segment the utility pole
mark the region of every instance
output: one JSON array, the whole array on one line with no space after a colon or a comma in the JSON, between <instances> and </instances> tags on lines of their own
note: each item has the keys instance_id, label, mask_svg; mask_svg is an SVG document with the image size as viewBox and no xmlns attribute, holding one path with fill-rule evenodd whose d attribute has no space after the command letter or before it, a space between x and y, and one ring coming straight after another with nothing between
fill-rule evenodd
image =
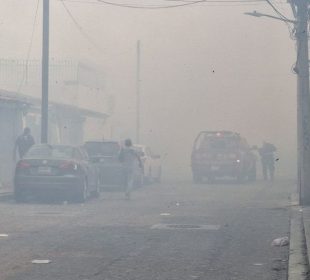
<instances>
[{"instance_id":1,"label":"utility pole","mask_svg":"<svg viewBox=\"0 0 310 280\"><path fill-rule=\"evenodd\" d=\"M141 56L140 52L140 40L138 40L137 43L137 52L136 79L136 143L140 143L140 131L141 125L140 114L141 116L140 107L141 103L140 88L140 65L141 61L140 56Z\"/></svg>"},{"instance_id":2,"label":"utility pole","mask_svg":"<svg viewBox=\"0 0 310 280\"><path fill-rule=\"evenodd\" d=\"M41 113L41 143L48 143L48 106L49 102L48 99L49 91L48 93L49 87L49 0L43 0L43 30L42 53L42 90Z\"/></svg>"},{"instance_id":3,"label":"utility pole","mask_svg":"<svg viewBox=\"0 0 310 280\"><path fill-rule=\"evenodd\" d=\"M297 83L297 90L298 94L297 98L298 114L297 118L298 124L298 166L298 183L300 199L300 203L303 205L310 205L310 106L309 83L309 71L308 26L308 0L294 0L293 5L297 7L294 12L296 15L296 29L297 51L297 61L295 70L298 78Z\"/></svg>"},{"instance_id":4,"label":"utility pole","mask_svg":"<svg viewBox=\"0 0 310 280\"><path fill-rule=\"evenodd\" d=\"M310 104L309 81L309 64L308 31L308 23L309 15L308 17L309 0L288 0L291 6L295 20L291 20L285 17L280 13L278 11L279 17L260 13L255 11L250 13L245 13L245 14L257 17L267 17L283 21L287 23L293 23L295 27L295 33L297 48L297 59L296 66L294 70L297 75L297 122L298 162L298 181L299 201L301 205L310 205Z\"/></svg>"}]
</instances>

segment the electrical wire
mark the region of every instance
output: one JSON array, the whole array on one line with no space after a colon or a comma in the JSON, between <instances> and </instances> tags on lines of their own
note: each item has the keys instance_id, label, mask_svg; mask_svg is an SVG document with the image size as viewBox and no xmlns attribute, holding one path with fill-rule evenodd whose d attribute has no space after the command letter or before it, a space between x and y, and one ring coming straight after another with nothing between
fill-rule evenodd
<instances>
[{"instance_id":1,"label":"electrical wire","mask_svg":"<svg viewBox=\"0 0 310 280\"><path fill-rule=\"evenodd\" d=\"M228 7L247 6L254 6L267 4L265 0L231 0L233 1L226 0L220 1L222 0L209 0L211 1L206 1L202 4L205 6L212 7L224 7L222 6ZM74 0L57 0L60 1L64 1L68 3L73 3L90 5L103 6L106 4L104 3L90 1ZM285 2L277 2L280 4L288 4Z\"/></svg>"},{"instance_id":2,"label":"electrical wire","mask_svg":"<svg viewBox=\"0 0 310 280\"><path fill-rule=\"evenodd\" d=\"M80 25L71 12L65 3L65 1L64 0L60 0L65 10L72 21L76 27L79 31L82 36L88 41L100 52L104 51L93 41L93 40L86 32L85 33L83 27Z\"/></svg>"},{"instance_id":3,"label":"electrical wire","mask_svg":"<svg viewBox=\"0 0 310 280\"><path fill-rule=\"evenodd\" d=\"M235 3L233 2L240 3L252 3L261 2L265 2L265 0L204 0L201 2L208 3L213 3L211 2L220 3ZM178 2L193 3L193 1L174 0L165 0L168 2Z\"/></svg>"},{"instance_id":4,"label":"electrical wire","mask_svg":"<svg viewBox=\"0 0 310 280\"><path fill-rule=\"evenodd\" d=\"M282 20L283 18L283 21L286 25L288 29L290 34L290 38L293 40L296 40L295 33L296 31L294 26L292 29L292 27L288 21L292 21L289 19L283 14L272 4L270 0L266 0L266 1L276 13Z\"/></svg>"},{"instance_id":5,"label":"electrical wire","mask_svg":"<svg viewBox=\"0 0 310 280\"><path fill-rule=\"evenodd\" d=\"M166 9L182 7L191 5L202 4L206 4L208 3L213 4L215 3L220 4L239 3L238 6L245 5L266 3L270 5L275 12L283 19L288 29L290 34L290 38L294 40L295 38L295 28L292 28L290 24L285 20L290 20L286 16L279 11L272 3L270 0L193 0L189 1L183 0L166 0L166 2L184 2L181 4L173 5L157 6L153 6L147 5L149 6L131 5L127 4L117 3L105 0L96 0L97 2L90 1L74 0L60 0L66 9L66 10L72 19L75 24L78 28L83 34L83 36L86 36L88 40L92 41L87 34L83 32L83 28L79 25L70 12L64 2L71 2L87 4L102 4L120 7L124 8L139 9ZM278 4L284 4L282 1ZM231 6L237 6L236 4ZM92 42L93 46L95 44ZM211 5L214 6L216 5Z\"/></svg>"},{"instance_id":6,"label":"electrical wire","mask_svg":"<svg viewBox=\"0 0 310 280\"><path fill-rule=\"evenodd\" d=\"M74 0L60 0L64 6L77 27L83 34L83 36L86 36L88 40L92 41L93 46L94 45L93 41L89 37L88 35L84 33L82 28L77 22L72 15L66 6L64 2L71 2L87 4L94 4L98 5L102 4L115 6L124 8L139 9L165 9L181 7L192 5L195 5L200 3L207 4L207 3L214 4L214 3L226 5L232 3L236 3L231 6L254 5L265 3L269 4L272 8L283 20L287 26L290 34L290 38L295 41L295 28L292 28L290 24L285 20L290 20L286 16L279 11L272 3L270 0L192 0L188 1L184 0L166 0L166 2L184 2L181 4L176 5L160 6L147 6L131 5L112 2L105 0L96 0L97 2L90 1ZM277 4L284 4L286 3L280 2ZM223 6L221 5L211 5L214 6ZM238 4L240 5L235 5Z\"/></svg>"},{"instance_id":7,"label":"electrical wire","mask_svg":"<svg viewBox=\"0 0 310 280\"><path fill-rule=\"evenodd\" d=\"M242 3L249 3L266 2L266 0L204 0L200 2L207 3L230 3L235 3L233 2ZM100 5L105 4L100 1L96 0L93 1L89 0L82 1L84 0L57 0L60 1L75 3L88 4ZM178 2L193 3L196 1L190 1L172 0L165 0L168 2ZM273 3L280 4L284 4L286 5L290 3L288 3L284 1L273 1Z\"/></svg>"},{"instance_id":8,"label":"electrical wire","mask_svg":"<svg viewBox=\"0 0 310 280\"><path fill-rule=\"evenodd\" d=\"M196 4L202 3L205 6L212 6L210 7L219 6L241 6L258 5L266 3L266 1L264 0L204 0ZM70 3L76 3L90 5L114 5L124 7L125 4L115 3L107 4L101 1L95 0L94 1L88 0L82 1L84 0L57 0L60 1L64 1ZM161 6L156 6L152 8L152 6L144 6L140 7L139 5L129 5L136 9L138 8L147 9L157 9ZM168 2L184 2L187 4L195 4L194 1L171 0L170 0L165 0ZM280 5L288 5L289 3L281 1L274 1L274 3L276 3ZM213 5L215 4L220 4L218 5ZM165 8L166 6L162 7ZM210 4L212 5L207 5Z\"/></svg>"},{"instance_id":9,"label":"electrical wire","mask_svg":"<svg viewBox=\"0 0 310 280\"><path fill-rule=\"evenodd\" d=\"M198 4L202 4L206 5L210 3L211 4L215 3L220 4L228 4L232 3L241 4L237 6L241 6L242 3L246 5L252 4L255 5L265 3L265 0L207 0L193 1L171 0L165 0L168 2L183 2L183 4L173 5L143 5L145 6L131 4L133 5L118 3L117 3L105 0L88 1L76 0L57 0L60 1L64 1L72 3L88 4L95 5L110 5L124 8L143 9L164 9L175 8L192 5ZM288 3L281 2L278 4L286 4ZM216 6L214 5L207 5L210 6Z\"/></svg>"},{"instance_id":10,"label":"electrical wire","mask_svg":"<svg viewBox=\"0 0 310 280\"><path fill-rule=\"evenodd\" d=\"M25 81L26 75L26 73L24 72L28 72L28 66L30 57L33 44L34 37L36 25L38 15L38 11L40 2L40 0L37 0L37 2L35 12L34 20L33 22L31 34L30 41L27 52L26 60L26 64L25 66L26 70L27 71L23 71L23 77L18 87L17 92L17 93L21 93L20 92Z\"/></svg>"},{"instance_id":11,"label":"electrical wire","mask_svg":"<svg viewBox=\"0 0 310 280\"><path fill-rule=\"evenodd\" d=\"M205 1L200 3L204 5L204 6L213 7L220 7L227 6L231 7L242 6L261 5L266 3L266 1L264 0L203 0ZM95 1L97 2L85 0L87 1L79 0L57 0L60 1L65 1L69 3L74 3L90 5L95 5L99 6L108 5L106 4L101 2ZM273 2L278 4L279 5L286 5L290 4L288 2L278 1L273 1ZM150 9L149 6L143 6L143 9ZM139 8L139 6L134 6L135 10ZM168 1L181 1L179 0L165 0Z\"/></svg>"},{"instance_id":12,"label":"electrical wire","mask_svg":"<svg viewBox=\"0 0 310 280\"><path fill-rule=\"evenodd\" d=\"M97 1L108 5L120 7L126 8L139 9L166 9L182 7L187 6L194 5L205 2L205 0L199 0L191 2L180 4L174 5L156 6L139 6L124 4L116 3L104 0L99 0Z\"/></svg>"},{"instance_id":13,"label":"electrical wire","mask_svg":"<svg viewBox=\"0 0 310 280\"><path fill-rule=\"evenodd\" d=\"M272 8L282 19L290 21L289 20L291 19L289 19L284 15L272 4L270 0L266 0L266 1Z\"/></svg>"}]
</instances>

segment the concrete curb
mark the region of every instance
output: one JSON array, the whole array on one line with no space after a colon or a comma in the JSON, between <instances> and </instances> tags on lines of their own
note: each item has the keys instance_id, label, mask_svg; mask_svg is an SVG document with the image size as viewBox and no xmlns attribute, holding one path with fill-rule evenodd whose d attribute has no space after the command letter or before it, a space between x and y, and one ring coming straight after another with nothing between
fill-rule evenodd
<instances>
[{"instance_id":1,"label":"concrete curb","mask_svg":"<svg viewBox=\"0 0 310 280\"><path fill-rule=\"evenodd\" d=\"M0 192L0 201L5 201L9 199L12 199L13 197L13 192Z\"/></svg>"},{"instance_id":2,"label":"concrete curb","mask_svg":"<svg viewBox=\"0 0 310 280\"><path fill-rule=\"evenodd\" d=\"M306 280L310 278L308 278L309 270L309 266L306 245L305 231L303 221L303 217L301 209L296 202L297 200L292 199L291 213L290 222L290 239L288 271L288 280Z\"/></svg>"}]
</instances>

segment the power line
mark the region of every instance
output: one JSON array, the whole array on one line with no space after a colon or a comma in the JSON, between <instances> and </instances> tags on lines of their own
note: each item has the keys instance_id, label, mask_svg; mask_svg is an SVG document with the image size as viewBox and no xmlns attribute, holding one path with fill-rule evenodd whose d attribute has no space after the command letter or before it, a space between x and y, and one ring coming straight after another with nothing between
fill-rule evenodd
<instances>
[{"instance_id":1,"label":"power line","mask_svg":"<svg viewBox=\"0 0 310 280\"><path fill-rule=\"evenodd\" d=\"M278 15L282 18L286 20L289 20L286 16L281 13L271 2L270 0L266 0L266 1Z\"/></svg>"},{"instance_id":2,"label":"power line","mask_svg":"<svg viewBox=\"0 0 310 280\"><path fill-rule=\"evenodd\" d=\"M228 6L242 6L242 4L247 5L255 5L262 4L266 3L266 0L204 0L198 3L195 3L195 1L191 1L173 0L165 0L168 2L187 2L187 4L197 4L201 3L207 6L221 6L219 5L207 5L210 4L222 4ZM97 0L92 1L90 0L57 0L59 1L63 1L69 3L74 3L90 5L98 5L96 6L105 5L114 5L124 7L124 5L128 5L128 4L115 3L110 2L112 3L107 4L101 1ZM128 6L133 6L133 8L135 8L152 9L152 6L144 6L140 7L139 5L130 5ZM289 5L289 3L284 1L273 1L273 3L275 3L279 5ZM153 9L155 8L161 7L159 6L153 6ZM239 3L239 5L233 5L234 3L237 4ZM227 5L228 4L229 4L232 3L232 5ZM166 6L162 7L165 8Z\"/></svg>"},{"instance_id":3,"label":"power line","mask_svg":"<svg viewBox=\"0 0 310 280\"><path fill-rule=\"evenodd\" d=\"M206 3L250 3L265 2L265 0L204 0L201 2ZM193 3L193 1L190 2L181 0L167 0L165 1L182 2Z\"/></svg>"},{"instance_id":4,"label":"power line","mask_svg":"<svg viewBox=\"0 0 310 280\"><path fill-rule=\"evenodd\" d=\"M65 1L64 0L60 0L65 10L76 27L84 38L90 42L99 52L102 52L102 50L93 40L86 32L85 33L83 27L80 25L71 12L65 3Z\"/></svg>"},{"instance_id":5,"label":"power line","mask_svg":"<svg viewBox=\"0 0 310 280\"><path fill-rule=\"evenodd\" d=\"M294 37L295 29L296 28L292 28L292 27L288 21L290 21L290 19L289 19L283 14L272 4L270 0L266 0L266 1L276 13L278 16L284 20L283 22L285 23L288 29L290 34L290 38L293 40L295 40L295 35Z\"/></svg>"},{"instance_id":6,"label":"power line","mask_svg":"<svg viewBox=\"0 0 310 280\"><path fill-rule=\"evenodd\" d=\"M109 5L126 8L141 9L164 9L175 8L192 5L200 4L204 4L204 5L217 3L218 4L231 4L229 3L236 4L243 4L247 5L252 4L254 5L259 4L266 3L265 0L206 0L192 1L170 0L166 0L166 2L184 2L186 3L175 5L142 5L144 6L139 5L119 3L104 0L88 1L78 0L58 0L60 1L64 1L72 3L88 4L93 5ZM288 4L285 2L279 2L279 4Z\"/></svg>"},{"instance_id":7,"label":"power line","mask_svg":"<svg viewBox=\"0 0 310 280\"><path fill-rule=\"evenodd\" d=\"M33 22L31 34L30 41L27 52L26 61L26 72L28 72L28 65L30 57L33 44L34 37L36 25L37 18L38 16L38 12L40 0L38 0L36 6L34 20ZM25 82L26 74L25 76L25 71L23 71L23 77L18 87L18 88L17 92L20 93L22 87L24 82Z\"/></svg>"},{"instance_id":8,"label":"power line","mask_svg":"<svg viewBox=\"0 0 310 280\"><path fill-rule=\"evenodd\" d=\"M35 31L36 23L38 15L38 12L40 0L38 0L37 3L35 13L35 15L32 28L31 37L29 46L27 54L27 61L29 60L32 48L33 42Z\"/></svg>"},{"instance_id":9,"label":"power line","mask_svg":"<svg viewBox=\"0 0 310 280\"><path fill-rule=\"evenodd\" d=\"M180 4L175 5L157 6L144 6L132 5L117 3L111 2L104 0L99 0L97 1L108 5L109 5L121 7L125 8L140 9L166 9L182 7L187 6L194 5L205 2L205 0L199 0L191 2Z\"/></svg>"}]
</instances>

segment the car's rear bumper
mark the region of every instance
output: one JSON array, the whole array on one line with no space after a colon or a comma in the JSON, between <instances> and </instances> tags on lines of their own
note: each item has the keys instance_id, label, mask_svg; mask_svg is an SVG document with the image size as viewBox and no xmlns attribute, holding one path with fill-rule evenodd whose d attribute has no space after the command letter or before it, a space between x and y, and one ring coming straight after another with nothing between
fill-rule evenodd
<instances>
[{"instance_id":1,"label":"car's rear bumper","mask_svg":"<svg viewBox=\"0 0 310 280\"><path fill-rule=\"evenodd\" d=\"M218 164L214 163L216 164L198 164L192 165L192 172L199 176L207 176L224 177L228 176L229 177L235 177L241 174L242 174L243 170L244 170L241 165L242 164L235 163L237 164Z\"/></svg>"},{"instance_id":2,"label":"car's rear bumper","mask_svg":"<svg viewBox=\"0 0 310 280\"><path fill-rule=\"evenodd\" d=\"M59 192L63 192L70 193L74 192L80 188L82 181L80 177L72 175L68 176L25 176L19 175L21 176L15 176L15 191L23 192L42 193L53 192L51 193Z\"/></svg>"}]
</instances>

